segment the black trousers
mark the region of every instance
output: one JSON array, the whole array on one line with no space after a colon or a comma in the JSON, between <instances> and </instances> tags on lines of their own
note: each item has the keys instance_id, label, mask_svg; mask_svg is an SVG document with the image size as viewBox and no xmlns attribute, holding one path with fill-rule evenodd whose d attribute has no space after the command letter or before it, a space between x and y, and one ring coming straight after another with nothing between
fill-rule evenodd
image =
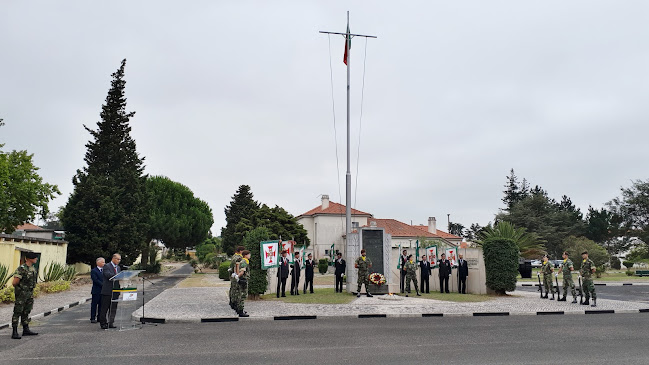
<instances>
[{"instance_id":1,"label":"black trousers","mask_svg":"<svg viewBox=\"0 0 649 365\"><path fill-rule=\"evenodd\" d=\"M279 278L281 288L277 288L279 289L277 295L279 297L281 293L281 296L285 296L286 283L287 279L288 278Z\"/></svg>"},{"instance_id":2,"label":"black trousers","mask_svg":"<svg viewBox=\"0 0 649 365\"><path fill-rule=\"evenodd\" d=\"M101 325L113 324L115 319L117 306L118 302L111 302L119 298L119 293L112 293L112 295L101 295L101 306L100 310L99 321Z\"/></svg>"},{"instance_id":3,"label":"black trousers","mask_svg":"<svg viewBox=\"0 0 649 365\"><path fill-rule=\"evenodd\" d=\"M310 287L310 293L313 293L313 285L314 277L312 276L309 277L308 274L305 278L304 293L306 293L307 287Z\"/></svg>"},{"instance_id":4,"label":"black trousers","mask_svg":"<svg viewBox=\"0 0 649 365\"><path fill-rule=\"evenodd\" d=\"M460 275L459 280L459 293L466 294L466 277L461 277Z\"/></svg>"},{"instance_id":5,"label":"black trousers","mask_svg":"<svg viewBox=\"0 0 649 365\"><path fill-rule=\"evenodd\" d=\"M443 276L445 277L440 277L440 293L449 293L449 277L447 276Z\"/></svg>"},{"instance_id":6,"label":"black trousers","mask_svg":"<svg viewBox=\"0 0 649 365\"><path fill-rule=\"evenodd\" d=\"M95 321L98 317L98 315L101 311L101 303L102 295L100 294L92 294L91 309L90 319Z\"/></svg>"},{"instance_id":7,"label":"black trousers","mask_svg":"<svg viewBox=\"0 0 649 365\"><path fill-rule=\"evenodd\" d=\"M423 293L429 293L429 276L423 276L421 277L420 292Z\"/></svg>"},{"instance_id":8,"label":"black trousers","mask_svg":"<svg viewBox=\"0 0 649 365\"><path fill-rule=\"evenodd\" d=\"M291 280L292 278L291 285L291 295L299 295L299 282L300 276L293 276L292 274Z\"/></svg>"},{"instance_id":9,"label":"black trousers","mask_svg":"<svg viewBox=\"0 0 649 365\"><path fill-rule=\"evenodd\" d=\"M405 286L406 271L402 268L400 272L400 292L404 294Z\"/></svg>"},{"instance_id":10,"label":"black trousers","mask_svg":"<svg viewBox=\"0 0 649 365\"><path fill-rule=\"evenodd\" d=\"M335 276L335 286L336 292L342 292L343 290L343 276L338 274L336 275Z\"/></svg>"}]
</instances>

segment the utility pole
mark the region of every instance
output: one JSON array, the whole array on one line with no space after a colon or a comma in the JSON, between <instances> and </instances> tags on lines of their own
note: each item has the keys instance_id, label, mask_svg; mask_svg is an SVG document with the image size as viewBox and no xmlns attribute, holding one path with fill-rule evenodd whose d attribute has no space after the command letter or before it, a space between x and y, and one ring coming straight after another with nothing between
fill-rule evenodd
<instances>
[{"instance_id":1,"label":"utility pole","mask_svg":"<svg viewBox=\"0 0 649 365\"><path fill-rule=\"evenodd\" d=\"M350 73L351 57L350 53L351 43L351 39L354 37L377 38L376 36L356 34L350 33L349 22L349 11L347 11L347 30L345 33L322 31L319 33L330 34L343 35L345 39L345 61L347 68L347 149L347 159L346 182L346 226L345 231L346 235L345 244L345 252L348 253L347 240L351 231L351 189L350 138Z\"/></svg>"}]
</instances>

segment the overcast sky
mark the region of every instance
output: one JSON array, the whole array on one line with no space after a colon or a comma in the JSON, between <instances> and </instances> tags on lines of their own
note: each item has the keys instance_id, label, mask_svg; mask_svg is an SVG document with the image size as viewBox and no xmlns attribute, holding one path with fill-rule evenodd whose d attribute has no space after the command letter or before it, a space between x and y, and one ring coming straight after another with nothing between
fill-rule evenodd
<instances>
[{"instance_id":1,"label":"overcast sky","mask_svg":"<svg viewBox=\"0 0 649 365\"><path fill-rule=\"evenodd\" d=\"M125 57L128 109L136 112L131 128L149 175L165 175L188 186L214 210L214 234L226 223L223 210L240 184L250 184L256 199L271 206L280 205L296 216L320 204L319 194L329 194L332 201L345 202L345 74L343 37L318 34L318 30L345 31L347 9L351 12L351 32L379 36L368 41L356 37L352 44L352 174L355 181L364 59L366 68L356 208L379 217L424 224L433 215L445 227L447 212L453 222L486 224L502 206L502 189L510 169L546 189L553 198L566 194L584 211L589 205L600 207L634 179L648 179L649 91L649 1L477 1L341 1L147 1L76 2L68 1L3 1L0 5L0 114L7 126L0 128L0 141L8 149L28 149L46 182L57 184L63 194L49 204L53 211L65 204L72 189L71 176L84 165L85 145L90 137L82 124L95 128L113 73ZM337 172L330 78L330 48L332 57L339 166Z\"/></svg>"}]
</instances>

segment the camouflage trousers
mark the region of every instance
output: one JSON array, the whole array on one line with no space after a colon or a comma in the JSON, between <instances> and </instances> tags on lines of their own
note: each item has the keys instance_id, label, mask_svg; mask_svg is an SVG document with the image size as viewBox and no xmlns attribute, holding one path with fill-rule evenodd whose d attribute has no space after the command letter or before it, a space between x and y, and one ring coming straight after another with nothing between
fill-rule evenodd
<instances>
[{"instance_id":1,"label":"camouflage trousers","mask_svg":"<svg viewBox=\"0 0 649 365\"><path fill-rule=\"evenodd\" d=\"M592 295L592 299L596 299L596 294L594 284L592 279L591 278L585 279L587 278L582 278L582 290L587 301Z\"/></svg>"},{"instance_id":2,"label":"camouflage trousers","mask_svg":"<svg viewBox=\"0 0 649 365\"><path fill-rule=\"evenodd\" d=\"M369 293L369 273L365 272L360 272L359 270L358 274L357 285L358 286L357 293L360 293L362 285L365 284L365 288L367 293Z\"/></svg>"},{"instance_id":3,"label":"camouflage trousers","mask_svg":"<svg viewBox=\"0 0 649 365\"><path fill-rule=\"evenodd\" d=\"M243 311L244 309L245 301L248 295L248 288L247 284L245 288L241 288L237 282L237 285L239 288L237 292L238 296L236 304L239 311Z\"/></svg>"},{"instance_id":4,"label":"camouflage trousers","mask_svg":"<svg viewBox=\"0 0 649 365\"><path fill-rule=\"evenodd\" d=\"M406 274L406 284L405 288L406 292L410 293L411 291L411 282L415 283L414 284L415 291L419 292L418 291L418 281L416 275L410 275Z\"/></svg>"},{"instance_id":5,"label":"camouflage trousers","mask_svg":"<svg viewBox=\"0 0 649 365\"><path fill-rule=\"evenodd\" d=\"M576 292L575 285L573 281L572 276L565 276L564 274L563 281L563 297L565 298L567 294L568 288L569 287L570 287L573 298L576 298Z\"/></svg>"},{"instance_id":6,"label":"camouflage trousers","mask_svg":"<svg viewBox=\"0 0 649 365\"><path fill-rule=\"evenodd\" d=\"M32 297L17 297L15 302L13 314L12 319L12 327L18 327L19 318L22 326L26 326L30 323L29 315L33 307L34 301Z\"/></svg>"},{"instance_id":7,"label":"camouflage trousers","mask_svg":"<svg viewBox=\"0 0 649 365\"><path fill-rule=\"evenodd\" d=\"M229 293L229 297L230 303L234 305L233 306L237 307L240 299L240 287L237 280L231 277L230 279L231 283L231 285Z\"/></svg>"},{"instance_id":8,"label":"camouflage trousers","mask_svg":"<svg viewBox=\"0 0 649 365\"><path fill-rule=\"evenodd\" d=\"M552 292L553 285L552 280L552 275L543 274L543 284L546 291L546 294Z\"/></svg>"}]
</instances>

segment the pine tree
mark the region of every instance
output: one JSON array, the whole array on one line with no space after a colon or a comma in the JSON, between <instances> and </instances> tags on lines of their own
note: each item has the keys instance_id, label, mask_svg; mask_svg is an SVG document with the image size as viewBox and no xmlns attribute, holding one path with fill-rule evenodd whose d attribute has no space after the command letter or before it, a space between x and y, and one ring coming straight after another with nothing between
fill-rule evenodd
<instances>
[{"instance_id":1,"label":"pine tree","mask_svg":"<svg viewBox=\"0 0 649 365\"><path fill-rule=\"evenodd\" d=\"M226 218L226 227L222 228L221 234L223 245L223 250L229 255L233 255L235 247L242 244L245 233L254 228L252 221L255 214L259 209L259 204L253 200L253 195L249 185L240 185L231 202L224 210Z\"/></svg>"},{"instance_id":2,"label":"pine tree","mask_svg":"<svg viewBox=\"0 0 649 365\"><path fill-rule=\"evenodd\" d=\"M521 200L521 188L519 183L517 177L514 172L514 169L510 169L510 175L507 177L507 181L505 185L505 190L503 192L505 195L502 200L506 207L505 210L510 211L514 204Z\"/></svg>"},{"instance_id":3,"label":"pine tree","mask_svg":"<svg viewBox=\"0 0 649 365\"><path fill-rule=\"evenodd\" d=\"M94 263L94 259L99 256L107 257L107 262L113 253L120 253L124 264L131 264L143 246L145 240L146 224L146 197L143 159L137 154L135 141L131 136L130 118L134 116L135 112L126 112L126 106L124 72L126 60L122 60L120 68L112 75L111 86L100 114L101 120L97 123L98 129L94 130L84 126L94 139L86 143L85 167L77 172L73 179L74 190L65 206L62 217L69 243L68 254L68 262L77 262Z\"/></svg>"}]
</instances>

